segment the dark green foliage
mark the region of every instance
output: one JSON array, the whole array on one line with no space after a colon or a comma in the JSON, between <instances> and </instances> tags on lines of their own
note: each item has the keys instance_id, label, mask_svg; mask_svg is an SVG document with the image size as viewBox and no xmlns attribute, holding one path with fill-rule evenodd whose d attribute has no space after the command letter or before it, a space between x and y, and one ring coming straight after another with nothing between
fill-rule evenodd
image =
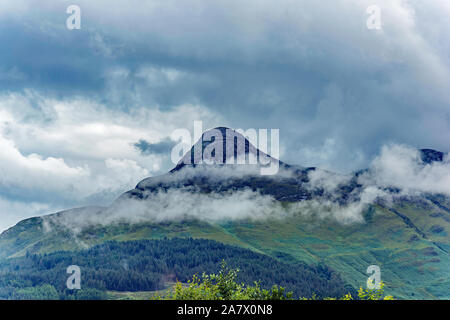
<instances>
[{"instance_id":1,"label":"dark green foliage","mask_svg":"<svg viewBox=\"0 0 450 320\"><path fill-rule=\"evenodd\" d=\"M293 292L286 292L284 288L275 285L269 290L262 288L260 283L255 281L253 285L247 285L237 282L239 269L229 269L224 260L221 264L221 268L218 274L203 274L201 278L196 275L194 275L192 280L188 281L188 285L184 285L178 281L173 288L164 296L155 296L154 299L187 300L283 300L292 299Z\"/></svg>"},{"instance_id":2,"label":"dark green foliage","mask_svg":"<svg viewBox=\"0 0 450 320\"><path fill-rule=\"evenodd\" d=\"M224 260L221 264L221 268L218 274L203 274L200 278L196 275L185 285L178 281L173 288L163 295L157 295L153 297L154 299L179 300L289 300L293 299L293 292L286 292L285 288L274 285L270 290L262 288L260 282L255 282L252 286L236 282L239 269L230 269L226 264ZM338 299L343 300L351 300L355 299L362 300L394 300L393 296L383 294L385 285L382 281L379 289L364 289L360 287L355 298L350 292ZM319 297L314 294L310 298L304 297L298 297L303 300L313 299L336 300L336 297Z\"/></svg>"},{"instance_id":3,"label":"dark green foliage","mask_svg":"<svg viewBox=\"0 0 450 320\"><path fill-rule=\"evenodd\" d=\"M27 287L23 288L13 291L11 298L17 300L59 300L59 295L57 291L54 286L47 284L38 286L34 287Z\"/></svg>"},{"instance_id":4,"label":"dark green foliage","mask_svg":"<svg viewBox=\"0 0 450 320\"><path fill-rule=\"evenodd\" d=\"M319 297L338 297L348 293L349 289L337 274L324 265L310 266L303 263L284 263L268 256L245 249L219 243L215 241L198 239L164 239L162 240L146 240L123 242L108 242L83 251L73 252L64 251L43 255L28 254L24 257L5 260L0 263L0 298L34 298L32 294L25 296L20 296L25 288L34 288L46 285L52 285L60 299L104 299L106 290L125 291L151 291L164 289L168 282L180 281L187 282L193 274L212 273L217 271L221 261L225 260L230 267L241 269L237 279L240 283L251 284L260 280L264 288L270 288L275 284L283 287L297 296L310 297L315 293ZM67 290L66 285L67 275L66 268L70 265L78 265L81 269L81 290ZM39 300L43 295L39 292L34 297Z\"/></svg>"}]
</instances>

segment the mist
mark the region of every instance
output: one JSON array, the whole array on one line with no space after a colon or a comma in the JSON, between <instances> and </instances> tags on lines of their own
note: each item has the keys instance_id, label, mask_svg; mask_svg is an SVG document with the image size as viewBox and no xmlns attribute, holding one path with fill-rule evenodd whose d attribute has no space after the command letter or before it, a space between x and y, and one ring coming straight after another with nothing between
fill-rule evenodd
<instances>
[{"instance_id":1,"label":"mist","mask_svg":"<svg viewBox=\"0 0 450 320\"><path fill-rule=\"evenodd\" d=\"M445 155L442 162L436 161L429 164L423 163L421 159L419 150L410 147L405 145L391 144L382 147L380 155L375 158L371 164L371 172L362 176L359 181L365 185L372 184L382 187L394 187L400 189L402 194L407 195L419 195L422 193L437 193L450 196L450 160L448 154Z\"/></svg>"},{"instance_id":2,"label":"mist","mask_svg":"<svg viewBox=\"0 0 450 320\"><path fill-rule=\"evenodd\" d=\"M125 194L108 207L90 207L44 217L45 230L50 231L54 225L62 226L77 234L85 228L95 226L105 226L120 223L148 223L177 222L197 220L209 223L218 223L228 221L243 221L264 222L287 219L299 215L320 220L330 219L342 225L365 222L363 215L370 205L381 200L385 204L390 206L397 197L415 197L428 193L436 193L450 196L450 163L447 155L442 162L424 163L420 157L420 152L413 148L403 145L390 144L383 147L380 153L372 162L369 168L357 177L353 174L343 175L320 169L309 171L308 176L309 181L302 186L310 191L322 189L326 196L314 198L310 200L288 203L282 203L270 195L263 195L259 192L248 189L232 190L204 193L194 186L183 186L184 181L194 178L203 179L204 183L220 183L224 185L231 179L245 179L259 174L258 166L207 166L187 167L173 173L145 179L137 187L145 190L150 187L152 191L144 191L144 199L133 198ZM359 187L351 191L347 201L340 201L341 193L338 192L341 187L348 185L355 179ZM284 179L293 177L292 171L281 167L279 173L269 179ZM168 184L174 187L168 189L156 188L162 184Z\"/></svg>"}]
</instances>

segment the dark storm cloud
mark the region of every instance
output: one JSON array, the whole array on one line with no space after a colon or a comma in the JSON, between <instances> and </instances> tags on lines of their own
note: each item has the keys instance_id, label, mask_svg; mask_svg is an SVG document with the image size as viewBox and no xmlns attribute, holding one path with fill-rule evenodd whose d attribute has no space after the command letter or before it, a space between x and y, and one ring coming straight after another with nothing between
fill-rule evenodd
<instances>
[{"instance_id":1,"label":"dark storm cloud","mask_svg":"<svg viewBox=\"0 0 450 320\"><path fill-rule=\"evenodd\" d=\"M60 36L56 37L42 32L38 27L25 26L21 23L10 19L1 19L0 24L0 41L3 48L0 52L1 70L15 71L21 76L15 77L0 77L1 91L20 90L26 88L33 88L54 94L63 95L69 93L77 93L90 94L103 87L103 82L97 75L107 66L103 58L94 56L90 57L86 55L86 39L78 34L66 34L59 32Z\"/></svg>"},{"instance_id":2,"label":"dark storm cloud","mask_svg":"<svg viewBox=\"0 0 450 320\"><path fill-rule=\"evenodd\" d=\"M384 19L382 32L371 31L365 27L367 3L310 4L301 2L248 2L250 8L258 4L258 11L243 11L239 3L192 1L185 3L155 1L126 6L119 1L94 3L79 1L82 12L82 29L70 31L65 28L65 5L52 6L33 14L25 10L24 15L1 20L0 41L9 45L0 54L2 65L0 80L3 90L20 90L34 88L59 96L86 95L110 107L128 111L137 106L158 106L164 110L185 103L200 104L221 113L233 127L280 128L285 161L310 165L322 165L333 169L348 171L365 165L384 143L393 141L445 150L449 136L448 92L448 48L444 47L434 38L426 37L429 30L416 28L415 19L419 27L435 15L436 33L442 32L447 24L437 5L429 9L431 13L414 13L406 3L379 1ZM424 10L421 4L413 2L411 6Z\"/></svg>"}]
</instances>

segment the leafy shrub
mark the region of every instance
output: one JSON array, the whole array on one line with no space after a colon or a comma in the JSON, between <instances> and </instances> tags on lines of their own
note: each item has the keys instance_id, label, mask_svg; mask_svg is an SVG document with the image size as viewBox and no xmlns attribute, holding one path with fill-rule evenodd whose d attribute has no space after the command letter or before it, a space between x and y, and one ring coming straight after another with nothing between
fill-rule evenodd
<instances>
[{"instance_id":1,"label":"leafy shrub","mask_svg":"<svg viewBox=\"0 0 450 320\"><path fill-rule=\"evenodd\" d=\"M293 299L293 292L285 292L285 288L275 285L270 290L261 288L260 282L256 282L252 285L245 285L236 281L238 275L239 269L231 269L227 267L226 263L222 260L221 269L217 274L204 274L200 278L196 275L185 285L178 280L173 288L167 294L163 295L155 296L154 299L187 300L288 300ZM366 289L360 288L357 297L360 300L393 300L393 296L384 296L384 283L381 283L381 289ZM340 298L340 300L353 300L351 293L349 293ZM314 293L310 299L314 300L319 299ZM309 299L301 296L300 300L307 300ZM323 298L326 300L332 300L336 298Z\"/></svg>"},{"instance_id":2,"label":"leafy shrub","mask_svg":"<svg viewBox=\"0 0 450 320\"><path fill-rule=\"evenodd\" d=\"M231 269L227 267L226 263L222 260L221 269L217 274L208 274L203 273L201 279L196 275L188 282L187 287L178 281L172 290L164 297L154 297L161 299L186 300L284 300L292 298L292 292L285 292L284 288L274 285L270 290L262 289L259 282L256 282L252 285L246 285L241 283L237 283L236 280L238 275L239 269Z\"/></svg>"}]
</instances>

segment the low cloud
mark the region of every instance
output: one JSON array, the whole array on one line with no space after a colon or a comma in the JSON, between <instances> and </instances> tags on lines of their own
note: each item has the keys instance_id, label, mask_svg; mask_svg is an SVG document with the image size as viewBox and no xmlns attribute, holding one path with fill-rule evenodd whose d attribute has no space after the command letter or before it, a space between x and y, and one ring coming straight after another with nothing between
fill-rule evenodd
<instances>
[{"instance_id":1,"label":"low cloud","mask_svg":"<svg viewBox=\"0 0 450 320\"><path fill-rule=\"evenodd\" d=\"M138 188L143 191L143 199L126 196L120 198L107 208L82 209L75 214L64 214L45 217L45 223L48 230L53 225L63 226L73 231L75 235L88 226L107 225L118 223L138 223L149 222L156 223L172 221L200 220L205 222L214 223L225 221L269 221L286 219L298 215L322 220L329 219L341 224L364 223L363 213L372 204L381 201L386 205L391 205L396 198L406 196L413 197L428 193L438 193L450 196L449 182L450 172L450 164L446 156L442 162L423 163L420 152L407 146L391 144L382 148L380 155L374 159L369 169L358 175L343 175L319 169L308 172L309 181L302 186L311 192L320 189L325 193L310 200L283 204L272 197L249 189L231 190L226 189L227 184L234 179L249 179L259 175L259 169L248 165L223 167L205 165L194 167L188 167L173 173L146 179L139 184ZM206 185L221 185L225 191L205 193L195 186L186 186L186 182L194 178L199 179ZM291 170L281 169L277 176L266 177L270 179L291 179L295 177ZM344 202L341 189L352 184L357 185ZM168 189L160 186L173 186Z\"/></svg>"},{"instance_id":2,"label":"low cloud","mask_svg":"<svg viewBox=\"0 0 450 320\"><path fill-rule=\"evenodd\" d=\"M376 187L366 187L362 191L358 196L358 200L351 201L345 204L342 204L332 200L318 199L294 203L289 207L291 212L293 211L306 216L319 219L331 219L337 223L344 225L356 223L364 223L363 212L368 209L369 205L373 204L375 200L382 198L386 200L390 199L388 194Z\"/></svg>"},{"instance_id":3,"label":"low cloud","mask_svg":"<svg viewBox=\"0 0 450 320\"><path fill-rule=\"evenodd\" d=\"M444 156L443 161L437 161L430 163L425 163L422 161L420 151L405 145L392 144L383 147L379 156L376 157L371 164L370 170L367 174L362 175L359 182L365 185L375 185L384 188L398 188L401 194L410 195L415 195L423 193L439 193L450 197L450 160L448 155Z\"/></svg>"},{"instance_id":4,"label":"low cloud","mask_svg":"<svg viewBox=\"0 0 450 320\"><path fill-rule=\"evenodd\" d=\"M46 203L37 202L22 201L18 199L13 200L5 198L0 195L0 212L1 216L0 221L0 231L4 230L13 225L19 220L29 218L35 216L47 214L50 212L54 212L63 209L60 207L53 207Z\"/></svg>"},{"instance_id":5,"label":"low cloud","mask_svg":"<svg viewBox=\"0 0 450 320\"><path fill-rule=\"evenodd\" d=\"M347 184L354 178L352 174L347 175L335 173L330 171L323 170L319 168L316 169L308 173L308 179L309 179L307 187L311 189L316 189L321 188L326 192L332 194L336 192L338 188Z\"/></svg>"},{"instance_id":6,"label":"low cloud","mask_svg":"<svg viewBox=\"0 0 450 320\"><path fill-rule=\"evenodd\" d=\"M215 222L231 220L255 220L281 218L277 212L281 209L281 205L269 196L262 196L257 192L245 190L221 194L215 193L206 194L202 193L194 193L189 190L179 189L173 189L166 191L161 190L151 194L144 200L140 200L129 198L117 202L107 209L99 210L95 209L95 214L90 208L75 215L48 216L45 220L48 225L55 223L66 227L77 232L81 231L84 227L96 225L107 225L117 223L128 223L180 221L196 219L209 222Z\"/></svg>"},{"instance_id":7,"label":"low cloud","mask_svg":"<svg viewBox=\"0 0 450 320\"><path fill-rule=\"evenodd\" d=\"M247 189L232 192L214 193L196 193L189 189L176 189L162 190L149 194L145 201L132 198L123 199L106 208L88 208L80 209L75 212L69 211L65 214L53 215L44 217L44 223L45 230L50 231L55 227L59 228L63 227L68 229L76 236L87 227L98 226L104 226L121 223L133 224L138 223L151 223L176 222L198 220L210 223L215 223L231 221L246 221L261 222L278 221L298 215L311 218L324 219L332 219L336 222L344 224L365 222L360 213L366 204L370 203L376 195L372 195L359 202L345 206L341 206L331 201L320 201L316 200L294 203L285 205L268 195L262 195L258 192Z\"/></svg>"}]
</instances>

